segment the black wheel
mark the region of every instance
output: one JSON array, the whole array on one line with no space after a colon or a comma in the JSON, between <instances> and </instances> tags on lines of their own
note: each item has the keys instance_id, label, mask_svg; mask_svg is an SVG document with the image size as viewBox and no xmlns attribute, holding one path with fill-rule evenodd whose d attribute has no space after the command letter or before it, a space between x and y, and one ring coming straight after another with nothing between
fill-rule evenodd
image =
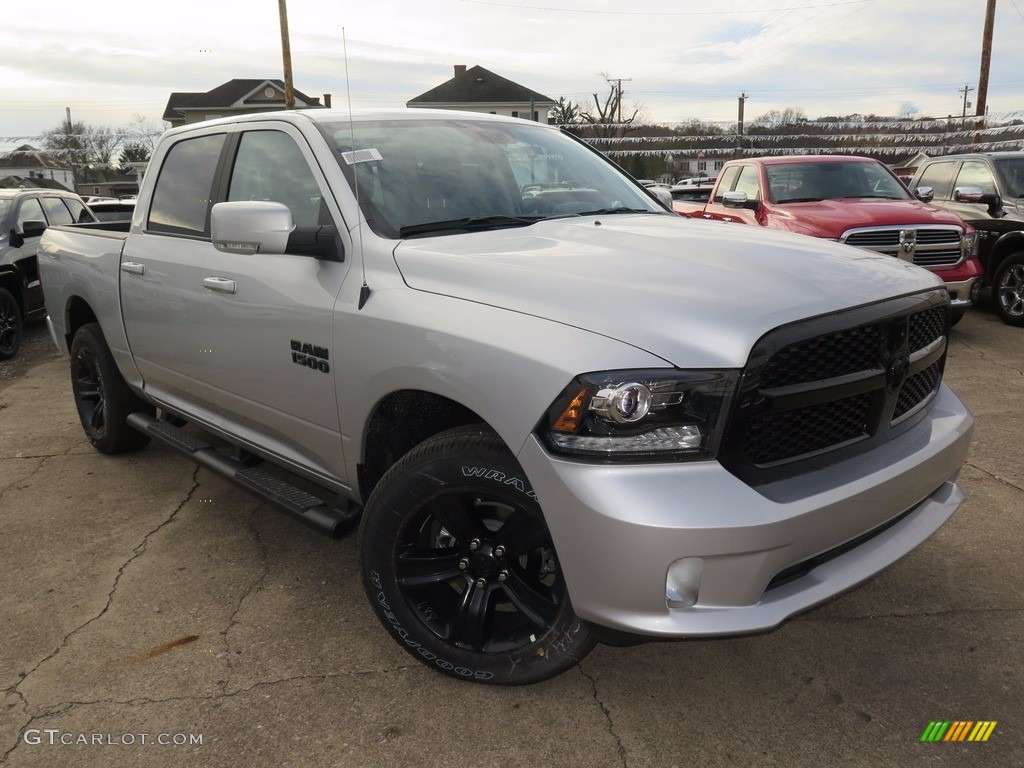
<instances>
[{"instance_id":1,"label":"black wheel","mask_svg":"<svg viewBox=\"0 0 1024 768\"><path fill-rule=\"evenodd\" d=\"M91 323L81 327L75 334L71 348L71 381L76 407L87 438L96 449L105 454L116 454L140 449L149 443L151 438L127 425L126 419L129 414L138 411L154 414L155 409L132 392L122 378L98 325Z\"/></svg>"},{"instance_id":2,"label":"black wheel","mask_svg":"<svg viewBox=\"0 0 1024 768\"><path fill-rule=\"evenodd\" d=\"M573 614L550 535L535 496L517 462L497 436L483 427L461 427L430 438L408 453L387 472L367 501L359 532L360 566L370 601L380 621L406 651L428 666L452 677L489 684L516 685L537 682L559 674L584 657L595 644L586 626Z\"/></svg>"},{"instance_id":3,"label":"black wheel","mask_svg":"<svg viewBox=\"0 0 1024 768\"><path fill-rule=\"evenodd\" d=\"M951 311L950 327L955 326L962 320L966 313L966 308L956 308Z\"/></svg>"},{"instance_id":4,"label":"black wheel","mask_svg":"<svg viewBox=\"0 0 1024 768\"><path fill-rule=\"evenodd\" d=\"M1024 252L1019 252L1009 256L1000 263L992 276L992 296L996 312L1005 323L1015 326L1024 326Z\"/></svg>"},{"instance_id":5,"label":"black wheel","mask_svg":"<svg viewBox=\"0 0 1024 768\"><path fill-rule=\"evenodd\" d=\"M19 304L14 296L6 289L0 287L0 360L6 360L12 358L17 352L20 347L22 336L22 317Z\"/></svg>"}]
</instances>

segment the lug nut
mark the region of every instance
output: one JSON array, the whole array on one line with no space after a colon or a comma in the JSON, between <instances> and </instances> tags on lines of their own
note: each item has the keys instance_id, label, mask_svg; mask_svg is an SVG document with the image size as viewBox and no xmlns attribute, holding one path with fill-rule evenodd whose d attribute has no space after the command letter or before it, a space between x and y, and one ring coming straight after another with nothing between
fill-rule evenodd
<instances>
[{"instance_id":1,"label":"lug nut","mask_svg":"<svg viewBox=\"0 0 1024 768\"><path fill-rule=\"evenodd\" d=\"M458 567L460 571L466 571L469 566L469 560L463 557L458 563Z\"/></svg>"},{"instance_id":2,"label":"lug nut","mask_svg":"<svg viewBox=\"0 0 1024 768\"><path fill-rule=\"evenodd\" d=\"M478 539L472 539L469 544L469 548L473 551L477 551L481 545L481 541Z\"/></svg>"},{"instance_id":3,"label":"lug nut","mask_svg":"<svg viewBox=\"0 0 1024 768\"><path fill-rule=\"evenodd\" d=\"M482 589L486 588L487 584L487 580L483 578L479 578L475 583L475 585L478 589Z\"/></svg>"},{"instance_id":4,"label":"lug nut","mask_svg":"<svg viewBox=\"0 0 1024 768\"><path fill-rule=\"evenodd\" d=\"M506 548L502 545L497 545L494 550L494 555L497 557L503 557L506 553Z\"/></svg>"},{"instance_id":5,"label":"lug nut","mask_svg":"<svg viewBox=\"0 0 1024 768\"><path fill-rule=\"evenodd\" d=\"M498 580L501 582L506 582L509 576L508 570L501 570L498 575Z\"/></svg>"}]
</instances>

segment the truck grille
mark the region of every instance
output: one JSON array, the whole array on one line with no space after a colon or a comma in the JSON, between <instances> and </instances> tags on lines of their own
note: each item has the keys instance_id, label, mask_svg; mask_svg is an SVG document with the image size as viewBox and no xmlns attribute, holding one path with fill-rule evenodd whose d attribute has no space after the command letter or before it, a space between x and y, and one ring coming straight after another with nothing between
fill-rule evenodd
<instances>
[{"instance_id":1,"label":"truck grille","mask_svg":"<svg viewBox=\"0 0 1024 768\"><path fill-rule=\"evenodd\" d=\"M902 298L776 329L759 340L743 373L740 389L718 457L733 473L755 480L771 480L782 466L787 474L805 460L831 461L893 438L913 423L912 416L922 412L938 392L945 361L949 301L943 290Z\"/></svg>"},{"instance_id":2,"label":"truck grille","mask_svg":"<svg viewBox=\"0 0 1024 768\"><path fill-rule=\"evenodd\" d=\"M963 258L961 228L952 226L923 227L869 228L847 230L840 239L840 242L908 260L919 266L926 267L937 267L956 266Z\"/></svg>"}]
</instances>

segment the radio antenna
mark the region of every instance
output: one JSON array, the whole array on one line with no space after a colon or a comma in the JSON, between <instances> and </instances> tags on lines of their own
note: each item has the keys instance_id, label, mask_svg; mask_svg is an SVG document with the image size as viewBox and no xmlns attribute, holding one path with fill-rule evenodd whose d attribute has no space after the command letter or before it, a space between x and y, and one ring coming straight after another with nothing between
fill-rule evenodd
<instances>
[{"instance_id":1,"label":"radio antenna","mask_svg":"<svg viewBox=\"0 0 1024 768\"><path fill-rule=\"evenodd\" d=\"M354 190L357 206L356 230L359 243L362 280L358 304L358 309L362 309L369 297L371 292L366 279L365 250L362 242L361 221L362 213L360 203L360 186L358 176L358 163L353 163L353 172ZM351 149L353 158L356 157L356 152L354 128L354 123L352 113L350 83L348 64L346 31L343 26L342 30L343 42L343 53L345 69L346 96L349 115Z\"/></svg>"}]
</instances>

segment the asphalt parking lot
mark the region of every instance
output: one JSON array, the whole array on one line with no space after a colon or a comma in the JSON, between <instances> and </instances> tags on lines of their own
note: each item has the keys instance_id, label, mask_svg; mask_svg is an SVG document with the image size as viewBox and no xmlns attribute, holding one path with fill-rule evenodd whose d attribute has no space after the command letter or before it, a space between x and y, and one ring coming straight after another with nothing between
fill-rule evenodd
<instances>
[{"instance_id":1,"label":"asphalt parking lot","mask_svg":"<svg viewBox=\"0 0 1024 768\"><path fill-rule=\"evenodd\" d=\"M1024 440L1024 329L1009 328L984 309L972 311L953 331L946 379L977 415L975 442L962 475L970 500L930 541L869 583L767 634L752 637L649 644L626 648L600 646L576 668L551 681L525 688L487 688L447 679L412 661L380 628L361 591L352 539L328 541L158 445L121 459L101 456L86 443L73 408L65 361L53 351L42 326L31 326L23 355L0 368L0 617L4 633L0 649L0 766L25 766L579 766L649 768L680 766L1024 766ZM921 743L921 736L931 721L997 721L988 742Z\"/></svg>"}]
</instances>

